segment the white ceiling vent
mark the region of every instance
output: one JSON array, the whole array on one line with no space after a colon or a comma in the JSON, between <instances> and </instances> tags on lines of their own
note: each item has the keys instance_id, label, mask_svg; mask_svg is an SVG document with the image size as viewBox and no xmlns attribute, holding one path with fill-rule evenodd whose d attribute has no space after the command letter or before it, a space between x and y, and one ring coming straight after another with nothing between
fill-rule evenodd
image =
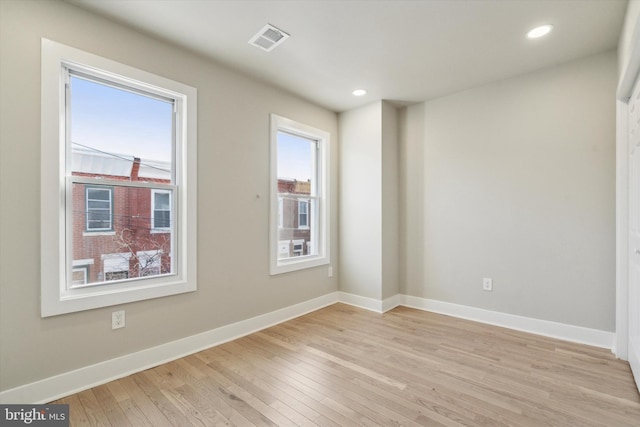
<instances>
[{"instance_id":1,"label":"white ceiling vent","mask_svg":"<svg viewBox=\"0 0 640 427\"><path fill-rule=\"evenodd\" d=\"M259 48L266 51L271 51L277 46L284 42L290 35L273 26L269 24L267 24L254 36L250 39L248 43Z\"/></svg>"}]
</instances>

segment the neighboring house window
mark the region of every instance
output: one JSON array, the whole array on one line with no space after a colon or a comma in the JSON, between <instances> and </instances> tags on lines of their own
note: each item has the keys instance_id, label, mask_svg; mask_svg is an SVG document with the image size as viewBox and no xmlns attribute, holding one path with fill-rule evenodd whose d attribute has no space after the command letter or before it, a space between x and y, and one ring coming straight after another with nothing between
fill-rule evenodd
<instances>
[{"instance_id":1,"label":"neighboring house window","mask_svg":"<svg viewBox=\"0 0 640 427\"><path fill-rule=\"evenodd\" d=\"M309 229L309 201L305 200L298 200L298 228Z\"/></svg>"},{"instance_id":2,"label":"neighboring house window","mask_svg":"<svg viewBox=\"0 0 640 427\"><path fill-rule=\"evenodd\" d=\"M326 264L330 263L329 178L329 153L330 135L326 132L277 115L271 115L271 183L270 258L270 274L278 274Z\"/></svg>"},{"instance_id":3,"label":"neighboring house window","mask_svg":"<svg viewBox=\"0 0 640 427\"><path fill-rule=\"evenodd\" d=\"M291 243L290 239L285 241L279 241L278 244L278 256L281 257L286 257L290 256L290 251Z\"/></svg>"},{"instance_id":4,"label":"neighboring house window","mask_svg":"<svg viewBox=\"0 0 640 427\"><path fill-rule=\"evenodd\" d=\"M171 194L169 191L161 190L152 190L152 222L154 230L166 231L171 229Z\"/></svg>"},{"instance_id":5,"label":"neighboring house window","mask_svg":"<svg viewBox=\"0 0 640 427\"><path fill-rule=\"evenodd\" d=\"M130 268L130 259L132 254L129 252L121 252L123 253L104 254L100 255L103 261L104 281L108 281L123 280L129 278Z\"/></svg>"},{"instance_id":6,"label":"neighboring house window","mask_svg":"<svg viewBox=\"0 0 640 427\"><path fill-rule=\"evenodd\" d=\"M293 252L293 256L298 257L303 255L304 247L304 239L300 239L298 240L293 240L292 244L293 244L292 250Z\"/></svg>"},{"instance_id":7,"label":"neighboring house window","mask_svg":"<svg viewBox=\"0 0 640 427\"><path fill-rule=\"evenodd\" d=\"M57 43L42 39L42 161L41 196L42 258L41 311L42 317L188 292L196 290L196 177L196 121L197 91L192 87ZM78 264L79 260L99 267L90 269Z\"/></svg>"},{"instance_id":8,"label":"neighboring house window","mask_svg":"<svg viewBox=\"0 0 640 427\"><path fill-rule=\"evenodd\" d=\"M83 285L87 283L88 273L88 266L84 266L82 267L74 267L72 270L72 285L74 286Z\"/></svg>"},{"instance_id":9,"label":"neighboring house window","mask_svg":"<svg viewBox=\"0 0 640 427\"><path fill-rule=\"evenodd\" d=\"M86 231L108 231L112 230L112 189L108 188L86 187Z\"/></svg>"},{"instance_id":10,"label":"neighboring house window","mask_svg":"<svg viewBox=\"0 0 640 427\"><path fill-rule=\"evenodd\" d=\"M138 277L146 277L151 276L158 275L162 273L162 250L151 250L149 251L142 251L136 253L136 268L138 272Z\"/></svg>"},{"instance_id":11,"label":"neighboring house window","mask_svg":"<svg viewBox=\"0 0 640 427\"><path fill-rule=\"evenodd\" d=\"M94 259L80 259L78 260L73 260L72 265L72 281L71 286L74 287L85 285L89 282L90 268L94 263Z\"/></svg>"}]
</instances>

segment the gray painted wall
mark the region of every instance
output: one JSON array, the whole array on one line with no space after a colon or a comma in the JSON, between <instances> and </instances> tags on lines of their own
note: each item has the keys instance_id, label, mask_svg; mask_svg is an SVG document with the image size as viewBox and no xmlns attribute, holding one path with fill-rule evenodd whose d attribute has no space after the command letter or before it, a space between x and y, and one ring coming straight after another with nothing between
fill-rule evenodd
<instances>
[{"instance_id":1,"label":"gray painted wall","mask_svg":"<svg viewBox=\"0 0 640 427\"><path fill-rule=\"evenodd\" d=\"M380 101L343 113L339 115L340 149L340 248L341 254L340 291L379 300L391 297L399 293L399 198L398 194L399 172L398 112L395 106L386 101Z\"/></svg>"},{"instance_id":2,"label":"gray painted wall","mask_svg":"<svg viewBox=\"0 0 640 427\"><path fill-rule=\"evenodd\" d=\"M339 114L340 150L340 206L339 210L340 222L340 290L357 295L381 300L382 272L382 140L382 101Z\"/></svg>"},{"instance_id":3,"label":"gray painted wall","mask_svg":"<svg viewBox=\"0 0 640 427\"><path fill-rule=\"evenodd\" d=\"M399 197L398 193L399 183L399 171L398 112L395 106L383 100L381 107L382 111L382 127L381 131L382 137L381 146L382 154L382 197L381 201L382 217L382 283L381 298L386 299L399 293Z\"/></svg>"},{"instance_id":4,"label":"gray painted wall","mask_svg":"<svg viewBox=\"0 0 640 427\"><path fill-rule=\"evenodd\" d=\"M332 164L337 165L337 118L336 114L180 49L151 38L62 2L2 2L0 6L0 72L2 125L0 131L0 389L5 390L64 372L172 341L314 298L338 290L338 277L327 278L327 267L270 277L268 273L269 163L269 113L275 113L330 132L334 146ZM42 319L39 311L40 275L40 40L41 36L188 84L198 89L198 292ZM333 263L337 268L337 167L332 167L332 245ZM110 327L111 312L117 308L126 308L127 327L113 332Z\"/></svg>"},{"instance_id":5,"label":"gray painted wall","mask_svg":"<svg viewBox=\"0 0 640 427\"><path fill-rule=\"evenodd\" d=\"M615 306L615 121L616 55L613 51L409 107L401 116L402 219L403 291L410 295L545 320L609 331L614 331ZM483 292L482 277L494 278L494 292Z\"/></svg>"}]
</instances>

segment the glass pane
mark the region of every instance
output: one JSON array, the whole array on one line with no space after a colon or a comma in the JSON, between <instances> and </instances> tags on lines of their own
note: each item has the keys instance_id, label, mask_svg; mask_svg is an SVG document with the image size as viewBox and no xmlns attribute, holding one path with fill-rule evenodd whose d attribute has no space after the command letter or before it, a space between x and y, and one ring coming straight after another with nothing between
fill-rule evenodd
<instances>
[{"instance_id":1,"label":"glass pane","mask_svg":"<svg viewBox=\"0 0 640 427\"><path fill-rule=\"evenodd\" d=\"M168 193L155 193L155 209L160 210L169 210L170 208L170 198Z\"/></svg>"},{"instance_id":2,"label":"glass pane","mask_svg":"<svg viewBox=\"0 0 640 427\"><path fill-rule=\"evenodd\" d=\"M170 211L155 211L154 216L154 228L168 228L171 226L170 221Z\"/></svg>"},{"instance_id":3,"label":"glass pane","mask_svg":"<svg viewBox=\"0 0 640 427\"><path fill-rule=\"evenodd\" d=\"M92 191L96 186L92 184L92 188L88 190L84 184L74 183L72 187L73 206L72 225L72 250L73 258L69 262L69 271L71 271L72 260L83 260L92 266L87 272L86 284L94 285L116 280L135 280L140 277L161 275L173 273L173 263L171 258L173 233L170 222L171 214L170 210L151 212L153 188L110 186L97 192ZM86 195L103 192L112 194L112 200L107 202L108 209L87 209ZM153 232L152 218L160 223L167 232ZM82 286L77 276L71 278L73 286ZM171 192L161 195L171 198Z\"/></svg>"},{"instance_id":4,"label":"glass pane","mask_svg":"<svg viewBox=\"0 0 640 427\"><path fill-rule=\"evenodd\" d=\"M91 210L101 209L108 210L110 207L110 202L106 201L107 202L99 201L95 201L89 200L87 204L88 208Z\"/></svg>"},{"instance_id":5,"label":"glass pane","mask_svg":"<svg viewBox=\"0 0 640 427\"><path fill-rule=\"evenodd\" d=\"M310 194L312 181L315 181L314 173L315 167L315 154L317 142L313 140L283 132L278 132L277 165L277 178L291 182L298 182L299 190L302 189L306 190L306 194Z\"/></svg>"},{"instance_id":6,"label":"glass pane","mask_svg":"<svg viewBox=\"0 0 640 427\"><path fill-rule=\"evenodd\" d=\"M88 189L87 191L88 199L91 200L98 200L109 201L110 197L110 191L108 190L92 189Z\"/></svg>"},{"instance_id":7,"label":"glass pane","mask_svg":"<svg viewBox=\"0 0 640 427\"><path fill-rule=\"evenodd\" d=\"M120 89L80 77L71 74L70 81L70 129L72 160L70 171L73 175L90 176L105 176L131 180L172 179L173 143L173 103L141 94ZM96 194L96 198L104 197Z\"/></svg>"},{"instance_id":8,"label":"glass pane","mask_svg":"<svg viewBox=\"0 0 640 427\"><path fill-rule=\"evenodd\" d=\"M313 205L310 206L308 196L315 195L317 190L316 175L316 161L317 141L283 132L278 132L277 163L278 191L279 195L278 222L278 259L282 260L295 257L317 255L312 239L315 235L309 227L313 222Z\"/></svg>"}]
</instances>

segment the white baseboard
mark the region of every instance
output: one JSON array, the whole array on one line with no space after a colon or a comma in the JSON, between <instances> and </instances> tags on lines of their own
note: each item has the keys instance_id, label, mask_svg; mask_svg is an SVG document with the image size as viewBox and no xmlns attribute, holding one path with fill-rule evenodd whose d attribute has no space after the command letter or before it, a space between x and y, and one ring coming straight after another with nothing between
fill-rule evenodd
<instances>
[{"instance_id":1,"label":"white baseboard","mask_svg":"<svg viewBox=\"0 0 640 427\"><path fill-rule=\"evenodd\" d=\"M376 299L343 292L338 292L338 296L339 302L347 304L361 308L379 313L383 313L392 309L402 304L403 299L403 295L398 294L380 301Z\"/></svg>"},{"instance_id":2,"label":"white baseboard","mask_svg":"<svg viewBox=\"0 0 640 427\"><path fill-rule=\"evenodd\" d=\"M339 302L347 304L358 307L364 309L380 313L382 312L382 301L373 298L365 297L349 293L338 291L338 298Z\"/></svg>"},{"instance_id":3,"label":"white baseboard","mask_svg":"<svg viewBox=\"0 0 640 427\"><path fill-rule=\"evenodd\" d=\"M628 353L628 357L629 363L632 369L632 373L638 390L640 393L640 373L637 369L633 369L640 366L640 351L637 350L640 348L640 343L638 343L632 338L629 343Z\"/></svg>"},{"instance_id":4,"label":"white baseboard","mask_svg":"<svg viewBox=\"0 0 640 427\"><path fill-rule=\"evenodd\" d=\"M615 336L615 332L610 332L526 317L476 308L462 305L411 296L403 295L403 305L409 307L498 326L521 331L602 348L613 349Z\"/></svg>"},{"instance_id":5,"label":"white baseboard","mask_svg":"<svg viewBox=\"0 0 640 427\"><path fill-rule=\"evenodd\" d=\"M341 302L379 313L383 313L400 305L536 334L611 349L614 344L614 333L491 311L439 301L398 294L384 300L375 299L342 292L333 292L323 296L272 312L171 342L85 367L11 389L0 392L0 404L19 403L46 403L71 394L150 368L258 331L333 304L337 302Z\"/></svg>"},{"instance_id":6,"label":"white baseboard","mask_svg":"<svg viewBox=\"0 0 640 427\"><path fill-rule=\"evenodd\" d=\"M95 364L11 389L0 392L0 404L18 403L46 403L129 375L232 340L272 326L338 302L338 291L326 295L265 314L178 340Z\"/></svg>"},{"instance_id":7,"label":"white baseboard","mask_svg":"<svg viewBox=\"0 0 640 427\"><path fill-rule=\"evenodd\" d=\"M397 294L393 296L386 299L382 301L382 312L386 312L403 304L404 300L404 295L400 294Z\"/></svg>"}]
</instances>

